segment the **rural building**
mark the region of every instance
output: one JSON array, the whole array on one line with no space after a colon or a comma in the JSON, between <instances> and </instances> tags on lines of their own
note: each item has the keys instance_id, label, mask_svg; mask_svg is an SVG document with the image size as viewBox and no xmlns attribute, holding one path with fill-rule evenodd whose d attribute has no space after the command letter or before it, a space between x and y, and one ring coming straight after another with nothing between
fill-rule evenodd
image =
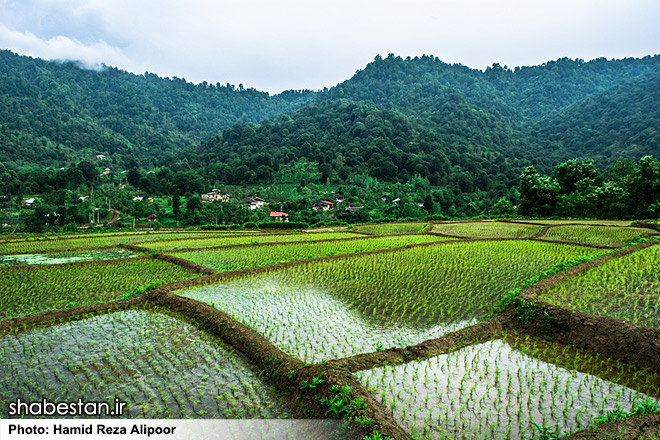
<instances>
[{"instance_id":1,"label":"rural building","mask_svg":"<svg viewBox=\"0 0 660 440\"><path fill-rule=\"evenodd\" d=\"M282 221L288 221L289 214L282 212L275 211L277 212L271 212L270 214L270 218L271 220Z\"/></svg>"},{"instance_id":2,"label":"rural building","mask_svg":"<svg viewBox=\"0 0 660 440\"><path fill-rule=\"evenodd\" d=\"M334 194L332 196L335 200L336 203L340 203L344 202L345 199L343 195L338 193Z\"/></svg>"},{"instance_id":3,"label":"rural building","mask_svg":"<svg viewBox=\"0 0 660 440\"><path fill-rule=\"evenodd\" d=\"M222 194L222 192L218 189L213 189L209 192L201 195L201 199L203 202L206 201L215 201L228 202L230 197L228 194Z\"/></svg>"},{"instance_id":4,"label":"rural building","mask_svg":"<svg viewBox=\"0 0 660 440\"><path fill-rule=\"evenodd\" d=\"M107 159L106 158L106 156L102 154L98 154L97 156L96 154L96 159L101 160Z\"/></svg>"},{"instance_id":5,"label":"rural building","mask_svg":"<svg viewBox=\"0 0 660 440\"><path fill-rule=\"evenodd\" d=\"M147 220L150 222L153 222L157 220L157 216L154 214L149 214L151 215L147 216Z\"/></svg>"},{"instance_id":6,"label":"rural building","mask_svg":"<svg viewBox=\"0 0 660 440\"><path fill-rule=\"evenodd\" d=\"M345 208L345 211L354 212L358 211L363 208L363 206L359 206L355 203L353 202L349 202Z\"/></svg>"},{"instance_id":7,"label":"rural building","mask_svg":"<svg viewBox=\"0 0 660 440\"><path fill-rule=\"evenodd\" d=\"M323 209L321 210L326 211L328 210L333 206L333 202L325 201L326 200L321 200L321 201L314 203L314 205L311 209L316 210Z\"/></svg>"},{"instance_id":8,"label":"rural building","mask_svg":"<svg viewBox=\"0 0 660 440\"><path fill-rule=\"evenodd\" d=\"M36 201L36 199L35 198L31 198L22 201L22 204L24 207L31 208L35 205Z\"/></svg>"},{"instance_id":9,"label":"rural building","mask_svg":"<svg viewBox=\"0 0 660 440\"><path fill-rule=\"evenodd\" d=\"M258 197L248 197L242 199L242 202L246 204L246 205L249 209L254 210L259 208L263 208L265 200Z\"/></svg>"}]
</instances>

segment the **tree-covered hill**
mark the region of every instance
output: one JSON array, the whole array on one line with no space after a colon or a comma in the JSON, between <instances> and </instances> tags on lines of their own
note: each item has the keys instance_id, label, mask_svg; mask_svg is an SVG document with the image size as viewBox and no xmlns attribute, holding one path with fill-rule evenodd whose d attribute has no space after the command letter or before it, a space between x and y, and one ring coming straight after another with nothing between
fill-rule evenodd
<instances>
[{"instance_id":1,"label":"tree-covered hill","mask_svg":"<svg viewBox=\"0 0 660 440\"><path fill-rule=\"evenodd\" d=\"M111 67L98 71L84 69L73 63L50 62L14 54L9 51L0 51L0 160L11 166L31 163L66 165L69 161L93 158L97 154L104 154L123 167L134 165L149 166L166 161L175 161L185 147L216 134L237 123L250 121L255 122L289 110L314 99L316 92L285 92L276 96L239 86L203 83L196 86L180 78L166 79L153 74L135 75Z\"/></svg>"},{"instance_id":2,"label":"tree-covered hill","mask_svg":"<svg viewBox=\"0 0 660 440\"><path fill-rule=\"evenodd\" d=\"M623 155L638 159L646 155L660 156L660 73L652 73L633 79L613 88L588 98L560 111L555 112L538 121L530 127L530 136L549 151L569 151L575 157L590 158L601 167L611 164L613 158Z\"/></svg>"},{"instance_id":3,"label":"tree-covered hill","mask_svg":"<svg viewBox=\"0 0 660 440\"><path fill-rule=\"evenodd\" d=\"M447 89L453 89L477 105L507 117L513 122L530 123L554 112L640 76L660 71L660 55L616 60L596 59L588 62L564 58L535 66L511 69L496 64L483 71L456 64L448 64L433 56L426 56L404 59L392 54L385 58L378 57L353 77L330 90L328 98L344 98L398 109L405 112L425 113L436 110L441 102L436 99Z\"/></svg>"}]
</instances>

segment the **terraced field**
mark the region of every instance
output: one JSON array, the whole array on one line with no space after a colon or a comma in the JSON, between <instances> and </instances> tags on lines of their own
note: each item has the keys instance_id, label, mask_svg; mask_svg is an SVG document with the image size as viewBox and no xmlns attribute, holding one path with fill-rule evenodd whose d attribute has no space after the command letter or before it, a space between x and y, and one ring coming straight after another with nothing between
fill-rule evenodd
<instances>
[{"instance_id":1,"label":"terraced field","mask_svg":"<svg viewBox=\"0 0 660 440\"><path fill-rule=\"evenodd\" d=\"M403 236L363 238L357 240L347 240L318 242L298 242L281 245L252 247L229 247L218 249L179 251L173 255L221 272L314 258L343 254L364 252L405 246L414 244L444 241L449 239L441 237L427 235Z\"/></svg>"},{"instance_id":2,"label":"terraced field","mask_svg":"<svg viewBox=\"0 0 660 440\"><path fill-rule=\"evenodd\" d=\"M295 417L348 419L353 423L341 432L351 439L551 439L608 421L591 438L618 438L624 418L639 428L633 438L659 438L660 412L660 354L656 343L660 336L660 240L648 238L654 230L628 227L627 222L532 220L528 222L395 223L333 228L310 232L282 231L113 233L0 240L0 298L0 417L7 417L8 402L18 399L126 401L128 418L250 418L283 419ZM110 247L122 243L152 249L142 255ZM94 315L87 314L86 304L94 304ZM113 261L83 261L109 257Z\"/></svg>"},{"instance_id":3,"label":"terraced field","mask_svg":"<svg viewBox=\"0 0 660 440\"><path fill-rule=\"evenodd\" d=\"M118 299L123 294L148 283L165 283L194 277L196 274L170 263L153 259L137 259L133 258L122 261L75 264L46 265L38 267L17 266L0 270L0 303L4 305L0 310L0 319L21 316L56 309L68 308Z\"/></svg>"},{"instance_id":4,"label":"terraced field","mask_svg":"<svg viewBox=\"0 0 660 440\"><path fill-rule=\"evenodd\" d=\"M313 242L321 240L352 238L361 237L361 235L341 232L332 232L328 233L276 234L247 235L239 236L218 236L199 239L168 240L164 241L152 242L138 243L139 246L155 250L165 251L170 250L191 249L221 246L229 246L245 244L274 243L297 242Z\"/></svg>"},{"instance_id":5,"label":"terraced field","mask_svg":"<svg viewBox=\"0 0 660 440\"><path fill-rule=\"evenodd\" d=\"M549 229L542 239L549 240L569 242L582 245L592 245L612 247L618 248L624 246L631 240L644 234L654 234L657 232L649 229L640 228L608 227L604 226L570 225L572 226L557 226Z\"/></svg>"},{"instance_id":6,"label":"terraced field","mask_svg":"<svg viewBox=\"0 0 660 440\"><path fill-rule=\"evenodd\" d=\"M539 300L587 313L615 318L631 323L660 329L660 246L653 246L623 257L611 260L602 265L569 279L541 295Z\"/></svg>"},{"instance_id":7,"label":"terraced field","mask_svg":"<svg viewBox=\"0 0 660 440\"><path fill-rule=\"evenodd\" d=\"M441 335L484 319L502 295L539 271L549 269L557 263L598 252L594 249L527 241L448 243L356 257L305 264L217 284L184 290L176 293L217 306L269 338L283 350L308 362L324 360L371 351L378 346L406 345Z\"/></svg>"},{"instance_id":8,"label":"terraced field","mask_svg":"<svg viewBox=\"0 0 660 440\"><path fill-rule=\"evenodd\" d=\"M114 401L115 395L128 404L123 417L134 418L287 418L291 416L273 391L260 380L247 361L212 335L198 329L166 311L151 308L118 312L0 337L0 405L2 417L7 417L8 402L21 398L25 401L38 401L45 397L64 402L73 396L88 401Z\"/></svg>"},{"instance_id":9,"label":"terraced field","mask_svg":"<svg viewBox=\"0 0 660 440\"><path fill-rule=\"evenodd\" d=\"M518 224L503 222L467 222L465 223L452 223L434 224L431 230L431 232L469 238L473 237L486 238L528 238L542 231L542 226L522 224Z\"/></svg>"}]
</instances>

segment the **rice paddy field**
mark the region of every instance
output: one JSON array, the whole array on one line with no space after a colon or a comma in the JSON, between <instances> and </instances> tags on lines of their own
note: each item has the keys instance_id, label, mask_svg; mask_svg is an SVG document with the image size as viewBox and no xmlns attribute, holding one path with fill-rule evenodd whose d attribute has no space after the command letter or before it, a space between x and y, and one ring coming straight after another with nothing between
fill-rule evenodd
<instances>
[{"instance_id":1,"label":"rice paddy field","mask_svg":"<svg viewBox=\"0 0 660 440\"><path fill-rule=\"evenodd\" d=\"M290 414L273 391L254 372L247 361L213 336L164 311L156 309L122 311L0 337L0 416L7 418L8 402L20 398L24 401L38 401L46 397L56 402L65 401L75 396L87 401L113 401L116 396L127 403L125 418L289 418Z\"/></svg>"},{"instance_id":2,"label":"rice paddy field","mask_svg":"<svg viewBox=\"0 0 660 440\"><path fill-rule=\"evenodd\" d=\"M545 225L565 225L569 224L592 225L628 226L632 225L633 221L629 220L593 220L569 219L565 220L553 219L526 219L522 220L510 220L515 222L530 223Z\"/></svg>"},{"instance_id":3,"label":"rice paddy field","mask_svg":"<svg viewBox=\"0 0 660 440\"><path fill-rule=\"evenodd\" d=\"M16 266L23 265L36 265L59 264L82 261L117 259L136 257L140 255L134 252L122 249L105 249L101 250L75 251L40 254L30 254L0 255L0 267Z\"/></svg>"},{"instance_id":4,"label":"rice paddy field","mask_svg":"<svg viewBox=\"0 0 660 440\"><path fill-rule=\"evenodd\" d=\"M529 225L525 224L517 224L505 222L469 222L465 223L455 223L433 224L431 232L469 238L475 237L484 238L528 238L542 231L542 226Z\"/></svg>"},{"instance_id":5,"label":"rice paddy field","mask_svg":"<svg viewBox=\"0 0 660 440\"><path fill-rule=\"evenodd\" d=\"M659 402L660 391L657 375L640 375L632 381L630 372L615 363L599 360L583 353L536 340L527 340L513 344L503 340L496 340L467 347L446 355L437 356L426 360L358 372L356 376L366 388L388 408L413 436L431 439L524 439L537 437L541 433L535 426L548 428L548 432L559 434L570 433L591 425L594 418L611 411L628 411L648 399L655 403ZM593 370L606 371L610 380L577 370L584 368ZM548 352L553 353L546 359L538 356Z\"/></svg>"},{"instance_id":6,"label":"rice paddy field","mask_svg":"<svg viewBox=\"0 0 660 440\"><path fill-rule=\"evenodd\" d=\"M389 223L381 224L359 225L355 230L362 233L377 235L400 234L414 234L421 233L424 228L429 224L427 223L418 223L413 222L409 223Z\"/></svg>"},{"instance_id":7,"label":"rice paddy field","mask_svg":"<svg viewBox=\"0 0 660 440\"><path fill-rule=\"evenodd\" d=\"M173 255L221 272L268 265L312 258L316 258L341 254L356 253L399 247L413 244L437 242L448 239L441 237L426 235L416 235L412 236L404 236L362 238L358 240L346 240L317 242L293 242L283 246L279 245L252 247L227 247L219 249L197 250L178 251Z\"/></svg>"},{"instance_id":8,"label":"rice paddy field","mask_svg":"<svg viewBox=\"0 0 660 440\"><path fill-rule=\"evenodd\" d=\"M69 264L33 266L17 266L0 270L0 302L3 306L0 310L0 319L4 319L56 309L68 308L118 299L121 295L149 283L165 283L194 277L198 275L171 263L148 258L137 259L132 258L110 262L92 262L88 264Z\"/></svg>"},{"instance_id":9,"label":"rice paddy field","mask_svg":"<svg viewBox=\"0 0 660 440\"><path fill-rule=\"evenodd\" d=\"M627 244L631 240L644 234L657 234L654 230L642 228L634 228L599 226L577 225L571 225L569 226L558 226L550 228L543 237L544 240L564 241L584 245L593 245L615 247L621 247Z\"/></svg>"},{"instance_id":10,"label":"rice paddy field","mask_svg":"<svg viewBox=\"0 0 660 440\"><path fill-rule=\"evenodd\" d=\"M530 336L522 326L513 333L490 329L477 341L464 338L475 324L490 328L493 310L505 295L542 273L612 252L611 248L622 247L651 229L627 227L631 222L534 220L524 223L489 221L454 223L396 223L320 229L315 231L131 232L0 239L0 377L0 417L7 418L8 403L18 398L30 401L121 400L128 404L127 418L196 418L287 419L299 416L304 405L316 405L314 418L329 417L339 411L365 417L357 404L346 412L339 397L317 387L330 377L352 374L354 391L366 396L412 439L552 439L592 426L597 419L622 417L639 409L660 410L660 370L645 369L571 346ZM538 300L556 305L571 314L575 311L618 319L650 332L660 328L660 245L644 244L600 259L539 293ZM282 359L315 377L311 384L298 378L298 370L276 372ZM55 322L38 321L36 313L65 309L68 317ZM75 307L91 304L108 306L94 315L76 315ZM131 244L168 254L146 252L142 255L114 247L119 244ZM128 294L142 300L118 311L114 301ZM387 439L406 435L373 432L351 438ZM247 349L232 333L236 331L264 350ZM140 295L147 285L161 285L147 297ZM199 275L200 265L215 270L215 275ZM423 352L436 344L449 347L443 351ZM228 323L211 332L217 319ZM276 377L287 377L286 391ZM458 240L426 232L466 238ZM544 231L541 240L529 239ZM363 417L359 425L371 426Z\"/></svg>"},{"instance_id":11,"label":"rice paddy field","mask_svg":"<svg viewBox=\"0 0 660 440\"><path fill-rule=\"evenodd\" d=\"M150 249L163 251L202 248L220 246L229 246L247 244L274 243L297 242L312 242L322 240L352 238L361 237L361 235L342 232L332 232L328 233L276 234L247 235L231 236L214 236L202 238L197 238L176 240L168 240L152 242L137 243L139 246Z\"/></svg>"},{"instance_id":12,"label":"rice paddy field","mask_svg":"<svg viewBox=\"0 0 660 440\"><path fill-rule=\"evenodd\" d=\"M164 233L154 232L152 233L116 234L92 234L70 238L63 236L33 239L25 239L0 242L0 254L23 253L56 250L63 250L87 248L115 246L121 244L131 244L168 239L176 239L221 236L221 233L213 232L196 232Z\"/></svg>"},{"instance_id":13,"label":"rice paddy field","mask_svg":"<svg viewBox=\"0 0 660 440\"><path fill-rule=\"evenodd\" d=\"M493 242L446 243L344 259L314 262L216 284L184 290L177 293L218 307L272 340L275 345L307 362L315 362L372 351L379 344L385 347L418 343L485 319L502 295L539 271L549 269L558 263L582 256L595 254L597 250L573 246L529 241L491 241Z\"/></svg>"},{"instance_id":14,"label":"rice paddy field","mask_svg":"<svg viewBox=\"0 0 660 440\"><path fill-rule=\"evenodd\" d=\"M587 313L610 317L636 324L660 329L660 246L653 246L607 262L575 277L570 278L552 289L545 292L538 298L543 301Z\"/></svg>"}]
</instances>

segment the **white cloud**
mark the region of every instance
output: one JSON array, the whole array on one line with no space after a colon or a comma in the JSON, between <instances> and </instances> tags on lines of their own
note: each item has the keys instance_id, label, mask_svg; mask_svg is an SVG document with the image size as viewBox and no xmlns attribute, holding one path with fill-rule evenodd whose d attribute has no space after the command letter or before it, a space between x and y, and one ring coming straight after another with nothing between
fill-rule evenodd
<instances>
[{"instance_id":1,"label":"white cloud","mask_svg":"<svg viewBox=\"0 0 660 440\"><path fill-rule=\"evenodd\" d=\"M0 23L0 47L8 47L21 54L47 59L58 60L72 60L79 61L88 68L99 68L103 64L114 66L131 64L129 58L124 55L120 49L111 46L104 42L86 44L62 35L55 36L46 40L42 39L31 33L12 30Z\"/></svg>"},{"instance_id":2,"label":"white cloud","mask_svg":"<svg viewBox=\"0 0 660 440\"><path fill-rule=\"evenodd\" d=\"M343 81L379 54L395 53L402 56L432 54L447 62L456 62L481 69L495 62L511 66L537 64L564 56L575 58L642 56L660 52L660 28L656 23L660 15L660 3L656 0L497 0L278 0L56 0L0 0L0 46L22 53L49 58L76 58L92 64L102 62L138 73L149 71L165 76L185 77L189 81L228 82L275 92L290 88L322 88Z\"/></svg>"}]
</instances>

